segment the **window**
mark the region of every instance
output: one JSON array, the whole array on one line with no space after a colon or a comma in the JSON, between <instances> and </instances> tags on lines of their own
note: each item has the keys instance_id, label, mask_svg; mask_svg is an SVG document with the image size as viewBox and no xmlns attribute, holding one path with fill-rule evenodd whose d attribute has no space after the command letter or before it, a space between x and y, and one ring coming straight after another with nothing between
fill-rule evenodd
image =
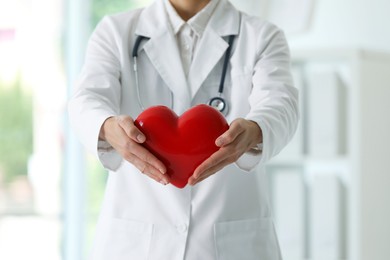
<instances>
[{"instance_id":1,"label":"window","mask_svg":"<svg viewBox=\"0 0 390 260\"><path fill-rule=\"evenodd\" d=\"M61 152L63 145L61 118L65 101L65 87L60 56L59 39L61 12L59 2L39 1L32 3L24 1L1 1L0 7L0 141L0 259L60 259L61 219L61 192L60 188L61 170ZM50 19L51 23L47 24L44 19ZM56 19L49 15L58 15ZM48 5L42 6L43 2Z\"/></svg>"},{"instance_id":2,"label":"window","mask_svg":"<svg viewBox=\"0 0 390 260\"><path fill-rule=\"evenodd\" d=\"M49 259L54 260L61 259L84 260L91 244L107 175L95 158L85 154L83 149L69 133L66 118L66 102L70 92L71 84L79 72L83 61L86 41L97 22L106 14L123 11L148 4L151 0L93 0L89 1L67 0L46 0L28 1L0 1L0 240L0 259Z\"/></svg>"}]
</instances>

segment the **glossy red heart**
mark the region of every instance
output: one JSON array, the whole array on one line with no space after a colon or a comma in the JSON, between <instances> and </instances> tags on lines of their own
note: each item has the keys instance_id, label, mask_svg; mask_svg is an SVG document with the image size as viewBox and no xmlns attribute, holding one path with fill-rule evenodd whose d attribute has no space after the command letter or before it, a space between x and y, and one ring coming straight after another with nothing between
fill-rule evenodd
<instances>
[{"instance_id":1,"label":"glossy red heart","mask_svg":"<svg viewBox=\"0 0 390 260\"><path fill-rule=\"evenodd\" d=\"M222 114L213 108L207 105L197 105L184 113L179 117L170 109L164 106L159 106L151 107L142 112L135 121L135 125L145 134L146 140L143 145L165 164L167 168L167 174L170 176L171 184L179 188L185 187L189 178L200 164L220 148L215 145L215 140L229 128L228 124Z\"/></svg>"}]
</instances>

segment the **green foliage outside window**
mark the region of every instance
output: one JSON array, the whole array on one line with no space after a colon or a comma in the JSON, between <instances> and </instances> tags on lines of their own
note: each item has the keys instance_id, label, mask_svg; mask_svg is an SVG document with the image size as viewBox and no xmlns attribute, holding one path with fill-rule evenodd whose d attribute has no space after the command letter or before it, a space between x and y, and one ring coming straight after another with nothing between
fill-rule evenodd
<instances>
[{"instance_id":1,"label":"green foliage outside window","mask_svg":"<svg viewBox=\"0 0 390 260\"><path fill-rule=\"evenodd\" d=\"M0 86L0 169L6 182L10 182L17 177L23 175L27 175L27 166L28 160L32 153L33 146L32 113L33 109L32 104L32 95L22 90L20 80L16 80L13 86L5 88L4 86Z\"/></svg>"}]
</instances>

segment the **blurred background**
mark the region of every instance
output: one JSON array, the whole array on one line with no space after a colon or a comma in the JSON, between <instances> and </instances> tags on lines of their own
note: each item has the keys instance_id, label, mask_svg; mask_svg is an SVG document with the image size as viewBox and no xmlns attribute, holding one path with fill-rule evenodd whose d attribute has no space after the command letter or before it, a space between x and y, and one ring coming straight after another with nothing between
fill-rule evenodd
<instances>
[{"instance_id":1,"label":"blurred background","mask_svg":"<svg viewBox=\"0 0 390 260\"><path fill-rule=\"evenodd\" d=\"M285 260L321 259L328 260L390 260L390 162L389 158L390 103L390 0L231 0L234 5L245 12L271 20L285 31L291 48L293 72L296 86L301 90L301 123L294 139L285 150L267 165L270 187L270 198ZM106 180L106 173L95 159L86 154L69 129L66 113L66 103L83 62L86 43L94 27L104 15L148 5L152 0L0 0L0 260L34 259L51 260L85 260L90 247Z\"/></svg>"}]
</instances>

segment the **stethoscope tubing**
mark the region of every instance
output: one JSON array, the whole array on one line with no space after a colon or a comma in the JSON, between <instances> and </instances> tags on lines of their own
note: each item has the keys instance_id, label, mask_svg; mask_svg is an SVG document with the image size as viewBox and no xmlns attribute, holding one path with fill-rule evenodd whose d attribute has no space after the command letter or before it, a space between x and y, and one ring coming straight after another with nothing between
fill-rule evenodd
<instances>
[{"instance_id":1,"label":"stethoscope tubing","mask_svg":"<svg viewBox=\"0 0 390 260\"><path fill-rule=\"evenodd\" d=\"M226 79L227 69L234 39L235 35L230 35L228 41L228 47L225 54L222 71L221 78L218 91L218 96L212 98L208 101L208 105L209 105L215 108L219 111L226 116L228 112L228 106L226 100L222 97L224 89L225 79ZM136 83L137 93L138 102L142 110L145 110L140 94L139 82L138 71L138 50L141 42L145 39L150 39L147 37L138 35L137 37L132 50L132 56L134 60L134 64L133 69L135 73L135 79ZM173 109L174 102L173 101L173 94L171 90L171 108Z\"/></svg>"},{"instance_id":2,"label":"stethoscope tubing","mask_svg":"<svg viewBox=\"0 0 390 260\"><path fill-rule=\"evenodd\" d=\"M218 92L222 95L224 88L225 79L226 77L228 64L232 47L233 42L234 38L234 35L230 35L229 38L228 43L228 47L226 51L224 60L222 74L221 78Z\"/></svg>"}]
</instances>

